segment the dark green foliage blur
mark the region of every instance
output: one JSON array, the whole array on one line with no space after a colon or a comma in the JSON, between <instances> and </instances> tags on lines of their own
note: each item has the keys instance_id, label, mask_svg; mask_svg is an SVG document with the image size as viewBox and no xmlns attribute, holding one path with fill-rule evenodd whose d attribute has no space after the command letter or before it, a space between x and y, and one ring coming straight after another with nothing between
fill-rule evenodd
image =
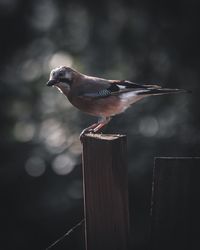
<instances>
[{"instance_id":1,"label":"dark green foliage blur","mask_svg":"<svg viewBox=\"0 0 200 250\"><path fill-rule=\"evenodd\" d=\"M1 250L37 250L44 249L82 219L83 213L81 162L81 146L78 133L96 119L83 114L70 105L66 98L55 89L45 87L51 69L61 65L71 66L83 73L111 79L125 79L140 83L160 84L164 87L190 89L194 93L146 98L121 115L114 118L104 131L108 133L122 133L128 136L129 196L130 200L131 238L131 248L138 250L146 249L148 238L152 169L155 156L200 156L200 118L199 114L200 100L199 95L200 70L199 0L181 1L150 1L146 0L134 1L93 1L89 0L63 1L43 0L39 1L21 0L0 0L0 56L0 110L1 114L0 145L0 191L1 203L0 210ZM53 249L83 249L83 232L79 229Z\"/></svg>"}]
</instances>

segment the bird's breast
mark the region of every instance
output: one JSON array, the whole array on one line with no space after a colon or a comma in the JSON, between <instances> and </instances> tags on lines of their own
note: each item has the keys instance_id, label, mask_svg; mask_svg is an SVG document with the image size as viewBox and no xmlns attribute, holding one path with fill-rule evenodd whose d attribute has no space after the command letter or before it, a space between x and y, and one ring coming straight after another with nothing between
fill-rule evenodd
<instances>
[{"instance_id":1,"label":"bird's breast","mask_svg":"<svg viewBox=\"0 0 200 250\"><path fill-rule=\"evenodd\" d=\"M80 110L91 115L96 116L102 116L106 117L113 116L120 113L124 112L130 105L130 103L128 102L124 102L124 100L116 96L111 96L103 98L92 98L80 97L74 98L69 96L68 98L71 103Z\"/></svg>"}]
</instances>

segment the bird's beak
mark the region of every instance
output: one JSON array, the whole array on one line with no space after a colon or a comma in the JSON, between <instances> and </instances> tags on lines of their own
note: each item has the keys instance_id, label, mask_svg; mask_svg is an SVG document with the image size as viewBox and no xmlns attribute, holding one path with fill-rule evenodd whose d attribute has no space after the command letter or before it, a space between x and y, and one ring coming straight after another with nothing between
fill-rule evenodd
<instances>
[{"instance_id":1,"label":"bird's beak","mask_svg":"<svg viewBox=\"0 0 200 250\"><path fill-rule=\"evenodd\" d=\"M55 79L52 79L50 80L45 84L50 87L51 86L55 85L57 82Z\"/></svg>"}]
</instances>

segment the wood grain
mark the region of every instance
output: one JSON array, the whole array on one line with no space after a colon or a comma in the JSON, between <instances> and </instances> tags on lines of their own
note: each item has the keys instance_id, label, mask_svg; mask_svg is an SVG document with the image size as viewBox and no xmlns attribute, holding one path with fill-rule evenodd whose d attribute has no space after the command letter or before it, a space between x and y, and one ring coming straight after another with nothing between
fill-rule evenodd
<instances>
[{"instance_id":1,"label":"wood grain","mask_svg":"<svg viewBox=\"0 0 200 250\"><path fill-rule=\"evenodd\" d=\"M183 249L187 250L200 249L200 194L200 158L194 157L186 158L156 158L155 161L153 183L152 212L151 213L152 217L151 232L151 249L156 250L165 250L169 249L172 250Z\"/></svg>"},{"instance_id":2,"label":"wood grain","mask_svg":"<svg viewBox=\"0 0 200 250\"><path fill-rule=\"evenodd\" d=\"M126 136L118 135L95 135L89 134L84 137L82 141L83 143L83 165L84 187L84 203L86 223L86 250L126 250L128 246L129 217L128 200L127 168L126 159L127 155Z\"/></svg>"}]
</instances>

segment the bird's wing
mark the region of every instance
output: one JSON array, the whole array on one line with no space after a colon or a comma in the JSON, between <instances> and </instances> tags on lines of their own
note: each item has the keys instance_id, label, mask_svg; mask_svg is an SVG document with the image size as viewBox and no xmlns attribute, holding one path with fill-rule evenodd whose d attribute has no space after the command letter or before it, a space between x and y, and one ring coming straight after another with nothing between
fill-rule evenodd
<instances>
[{"instance_id":1,"label":"bird's wing","mask_svg":"<svg viewBox=\"0 0 200 250\"><path fill-rule=\"evenodd\" d=\"M104 81L100 81L96 81L95 83L87 83L83 85L81 89L79 89L80 93L79 96L83 97L98 98L102 98L112 96L119 96L122 94L129 92L134 92L136 96L137 95L150 92L153 90L161 88L160 86L156 85L142 85L138 84L128 81L124 80L120 81L114 80L109 80Z\"/></svg>"},{"instance_id":2,"label":"bird's wing","mask_svg":"<svg viewBox=\"0 0 200 250\"><path fill-rule=\"evenodd\" d=\"M112 95L121 94L123 94L129 92L134 92L136 96L137 95L145 94L152 91L153 90L157 90L161 88L161 86L157 85L151 85L139 84L131 82L126 80L121 80L123 81L112 81L111 89L113 89ZM116 92L115 89L117 86L118 90Z\"/></svg>"},{"instance_id":3,"label":"bird's wing","mask_svg":"<svg viewBox=\"0 0 200 250\"><path fill-rule=\"evenodd\" d=\"M161 86L157 85L148 85L144 84L144 85L139 84L124 80L125 81L113 81L114 85L111 85L110 89L112 90L113 87L113 92L111 90L111 95L127 96L134 96L141 95L145 96L154 95L160 95L174 93L178 93L191 92L183 89L176 89L162 88ZM119 88L118 91L115 91L114 88L116 88L116 86ZM129 94L131 91L131 95Z\"/></svg>"}]
</instances>

